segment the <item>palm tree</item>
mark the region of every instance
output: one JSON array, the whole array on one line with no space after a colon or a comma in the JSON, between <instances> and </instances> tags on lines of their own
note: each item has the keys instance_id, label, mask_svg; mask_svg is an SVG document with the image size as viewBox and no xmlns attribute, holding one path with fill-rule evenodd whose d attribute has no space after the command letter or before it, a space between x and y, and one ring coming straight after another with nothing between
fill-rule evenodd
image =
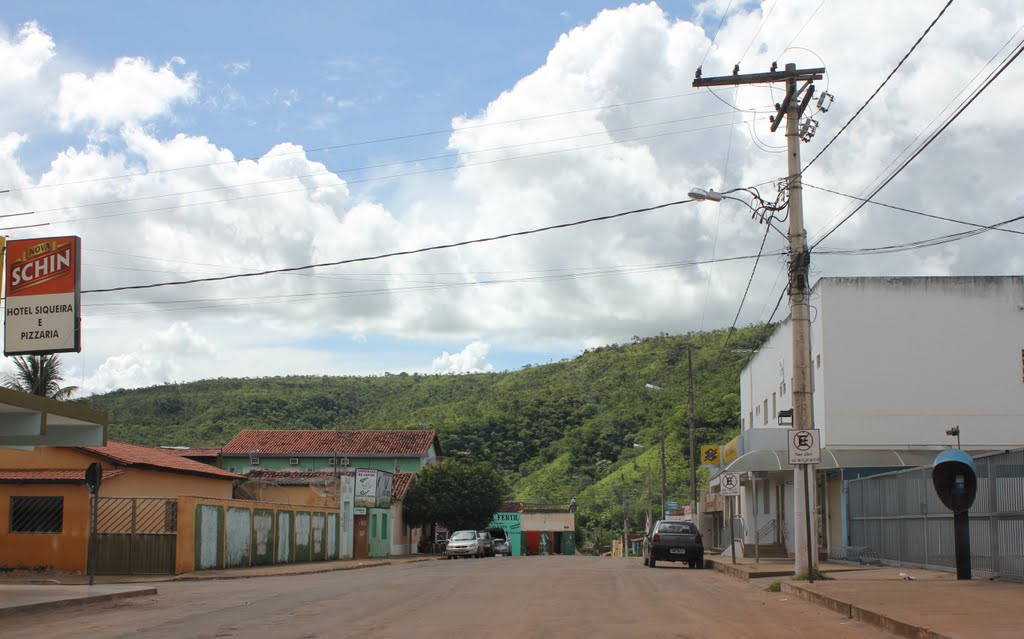
<instances>
[{"instance_id":1,"label":"palm tree","mask_svg":"<svg viewBox=\"0 0 1024 639\"><path fill-rule=\"evenodd\" d=\"M62 378L61 361L56 354L35 356L17 356L13 358L16 369L14 373L8 373L0 377L0 384L7 388L59 400L65 400L78 390L77 386L61 387Z\"/></svg>"}]
</instances>

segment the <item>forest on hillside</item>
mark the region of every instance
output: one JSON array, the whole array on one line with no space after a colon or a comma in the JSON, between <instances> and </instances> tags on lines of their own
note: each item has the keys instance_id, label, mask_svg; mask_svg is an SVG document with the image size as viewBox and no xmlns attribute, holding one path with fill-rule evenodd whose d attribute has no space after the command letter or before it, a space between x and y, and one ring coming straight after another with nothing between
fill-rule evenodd
<instances>
[{"instance_id":1,"label":"forest on hillside","mask_svg":"<svg viewBox=\"0 0 1024 639\"><path fill-rule=\"evenodd\" d=\"M770 332L772 326L755 326L737 330L654 336L587 350L573 359L508 372L452 375L389 374L366 377L308 376L228 379L222 378L111 392L81 400L109 414L111 439L151 445L219 446L244 428L297 429L432 428L438 431L444 455L491 462L508 482L510 497L533 503L567 503L573 495L578 499L579 548L596 552L621 528L624 500L631 521L640 522L655 493L660 501L660 437L664 434L668 463L666 482L670 501L689 501L688 434L688 358L692 356L698 444L725 442L739 431L739 372ZM646 383L660 386L658 391L645 388Z\"/></svg>"}]
</instances>

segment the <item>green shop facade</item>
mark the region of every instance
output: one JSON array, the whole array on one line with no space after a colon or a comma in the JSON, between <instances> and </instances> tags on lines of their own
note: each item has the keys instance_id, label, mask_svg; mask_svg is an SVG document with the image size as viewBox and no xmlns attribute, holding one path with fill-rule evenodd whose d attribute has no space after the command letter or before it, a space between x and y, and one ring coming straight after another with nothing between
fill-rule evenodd
<instances>
[{"instance_id":1,"label":"green shop facade","mask_svg":"<svg viewBox=\"0 0 1024 639\"><path fill-rule=\"evenodd\" d=\"M511 554L515 556L534 555L575 555L575 515L567 508L547 506L533 506L517 502L510 502L503 505L502 510L494 515L487 528L491 530L501 529L509 540Z\"/></svg>"}]
</instances>

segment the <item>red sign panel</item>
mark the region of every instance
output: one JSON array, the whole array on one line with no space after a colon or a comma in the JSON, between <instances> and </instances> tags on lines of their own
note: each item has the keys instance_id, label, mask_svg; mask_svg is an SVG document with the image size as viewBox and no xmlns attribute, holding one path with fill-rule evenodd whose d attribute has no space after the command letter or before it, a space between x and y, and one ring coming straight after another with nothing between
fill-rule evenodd
<instances>
[{"instance_id":1,"label":"red sign panel","mask_svg":"<svg viewBox=\"0 0 1024 639\"><path fill-rule=\"evenodd\" d=\"M63 352L77 352L81 351L80 334L80 239L76 236L9 241L6 246L6 264L5 355L31 354L36 355Z\"/></svg>"}]
</instances>

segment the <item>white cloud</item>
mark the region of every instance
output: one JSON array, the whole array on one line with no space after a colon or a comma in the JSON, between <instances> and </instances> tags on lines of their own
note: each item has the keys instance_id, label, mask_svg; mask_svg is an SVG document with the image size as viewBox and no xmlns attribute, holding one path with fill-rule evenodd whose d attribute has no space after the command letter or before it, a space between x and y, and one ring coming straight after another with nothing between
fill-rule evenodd
<instances>
[{"instance_id":1,"label":"white cloud","mask_svg":"<svg viewBox=\"0 0 1024 639\"><path fill-rule=\"evenodd\" d=\"M478 340L469 344L460 353L450 354L446 351L432 361L432 372L437 374L490 372L494 369L493 365L485 361L491 346Z\"/></svg>"},{"instance_id":2,"label":"white cloud","mask_svg":"<svg viewBox=\"0 0 1024 639\"><path fill-rule=\"evenodd\" d=\"M250 71L251 63L248 59L243 61L234 61L228 63L222 66L226 71L232 75L238 75Z\"/></svg>"},{"instance_id":3,"label":"white cloud","mask_svg":"<svg viewBox=\"0 0 1024 639\"><path fill-rule=\"evenodd\" d=\"M36 22L30 22L21 26L15 40L10 40L0 33L0 87L14 80L24 79L37 75L44 65L55 56L55 44L52 37L42 31Z\"/></svg>"},{"instance_id":4,"label":"white cloud","mask_svg":"<svg viewBox=\"0 0 1024 639\"><path fill-rule=\"evenodd\" d=\"M157 69L145 58L119 58L111 70L98 72L90 76L81 72L65 74L61 79L56 112L61 129L68 130L77 125L86 124L102 129L115 128L123 124L140 122L168 113L176 101L193 102L197 96L197 75L194 71L179 76L172 67L176 64L184 64L184 60L176 58Z\"/></svg>"},{"instance_id":5,"label":"white cloud","mask_svg":"<svg viewBox=\"0 0 1024 639\"><path fill-rule=\"evenodd\" d=\"M186 366L207 365L218 356L215 349L205 338L194 331L187 322L176 322L165 330L144 338L135 351L108 357L86 381L82 390L86 394L100 393L121 388L130 388L152 385L176 379L186 370Z\"/></svg>"},{"instance_id":6,"label":"white cloud","mask_svg":"<svg viewBox=\"0 0 1024 639\"><path fill-rule=\"evenodd\" d=\"M32 210L56 232L83 236L86 290L203 277L380 255L555 224L684 198L690 186L725 188L773 181L785 173L784 156L759 151L740 116L690 83L709 46L710 34L647 3L604 12L560 37L540 66L499 93L480 111L454 118L448 148L460 154L458 171L380 181L380 190L352 190L325 160L284 139L243 160L215 134L159 134L143 120L163 116L172 123L180 106L197 95L194 76L130 58L99 74L80 70L63 96L63 122L78 132L90 125L109 131L53 153L40 176L27 171L24 157L28 127L0 139L0 169L7 184L41 189L4 194L5 211ZM89 380L95 389L223 375L423 370L440 342L470 345L433 361L436 371L492 370L486 356L500 347L519 352L570 351L646 335L729 326L746 287L752 260L694 267L682 263L756 253L764 231L740 203L685 206L511 240L286 274L150 290L84 294L88 360L104 362ZM885 89L805 176L807 183L858 194L920 133L1024 20L1024 3L992 0L979 9L954 6ZM1023 70L1013 66L878 199L983 224L1011 217L1021 205L1017 158L1024 143L1024 123L1006 107L1024 100ZM838 99L803 152L807 161L838 131L934 17L935 8L879 2L826 3L794 44L820 53L830 73L825 85ZM874 257L812 257L814 275L992 274L1021 272L1024 262L1014 237L991 233L955 245ZM735 5L704 64L704 75L727 75L746 49L743 72L767 69L772 61L820 64L806 51L779 55L819 3L815 0L780 3L753 43L765 9L759 4ZM868 206L822 246L863 247L900 243L960 231L962 227ZM217 347L216 367L205 357L158 357L140 346L178 319ZM738 323L767 320L783 285L781 258L762 258ZM805 220L812 239L851 209L849 200L809 188L805 189ZM747 110L781 99L761 86L719 93ZM49 61L35 64L36 95L56 95L57 77L47 94ZM4 108L30 114L35 104L20 90ZM377 343L418 344L420 350L375 352ZM431 168L425 164L363 173L361 178ZM755 124L763 141L784 144L763 120ZM294 105L298 92L277 91L276 101ZM606 110L591 107L679 95ZM782 250L782 239L771 233L765 249ZM96 180L136 172L130 179Z\"/></svg>"}]
</instances>

